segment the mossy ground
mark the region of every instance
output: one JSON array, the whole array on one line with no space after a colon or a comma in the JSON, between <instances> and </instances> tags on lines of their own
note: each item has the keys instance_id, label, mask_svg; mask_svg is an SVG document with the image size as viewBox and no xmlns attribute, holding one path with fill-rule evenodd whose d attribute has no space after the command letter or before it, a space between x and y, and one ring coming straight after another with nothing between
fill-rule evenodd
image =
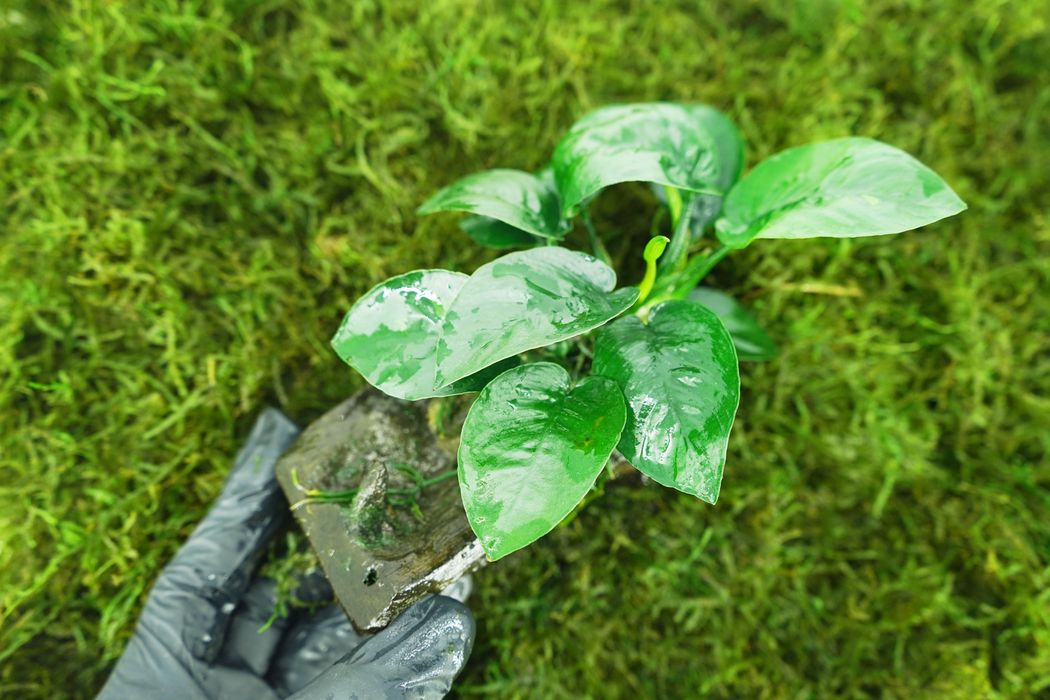
<instances>
[{"instance_id":1,"label":"mossy ground","mask_svg":"<svg viewBox=\"0 0 1050 700\"><path fill-rule=\"evenodd\" d=\"M206 511L255 415L271 403L305 425L361 385L326 344L350 303L369 286L406 269L446 266L468 271L492 255L471 245L451 214L416 219L414 207L457 176L493 166L538 169L573 119L612 101L700 100L724 109L744 130L751 164L787 146L851 134L875 137L909 151L945 177L971 207L960 216L917 232L879 239L760 242L726 260L709 281L742 297L784 348L779 360L743 368L744 394L717 507L665 489L611 490L565 528L479 574L472 604L480 624L477 645L455 697L536 698L1050 698L1050 130L1050 7L1045 0L721 0L700 3L606 0L583 2L236 0L5 0L0 15L0 696L15 698L91 698L123 648L153 578ZM596 220L632 284L653 201L643 187L625 186L600 201Z\"/></svg>"}]
</instances>

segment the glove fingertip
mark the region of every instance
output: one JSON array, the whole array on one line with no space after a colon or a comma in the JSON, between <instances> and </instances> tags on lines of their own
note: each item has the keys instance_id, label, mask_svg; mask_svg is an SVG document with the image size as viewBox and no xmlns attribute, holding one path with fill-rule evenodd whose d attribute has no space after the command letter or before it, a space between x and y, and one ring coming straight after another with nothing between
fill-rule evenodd
<instances>
[{"instance_id":1,"label":"glove fingertip","mask_svg":"<svg viewBox=\"0 0 1050 700\"><path fill-rule=\"evenodd\" d=\"M270 429L275 431L293 435L292 440L302 430L288 417L281 411L273 407L266 407L260 415L259 420L265 421L271 425Z\"/></svg>"},{"instance_id":2,"label":"glove fingertip","mask_svg":"<svg viewBox=\"0 0 1050 700\"><path fill-rule=\"evenodd\" d=\"M347 660L350 665L387 666L395 677L397 670L405 668L430 669L421 676L432 675L431 681L443 677L450 683L463 667L471 652L476 632L476 624L473 614L465 604L446 596L436 595L418 602L406 610L388 627L357 649Z\"/></svg>"},{"instance_id":3,"label":"glove fingertip","mask_svg":"<svg viewBox=\"0 0 1050 700\"><path fill-rule=\"evenodd\" d=\"M361 644L292 698L296 700L311 700L324 697L339 697L338 693L352 688L362 698L411 698L419 700L438 700L448 693L455 678L464 667L472 649L476 628L474 617L464 604L445 596L432 596L409 607L388 627Z\"/></svg>"},{"instance_id":4,"label":"glove fingertip","mask_svg":"<svg viewBox=\"0 0 1050 700\"><path fill-rule=\"evenodd\" d=\"M227 479L227 484L236 481L255 482L260 480L268 481L274 478L273 467L280 458L283 452L295 442L301 431L299 427L279 410L268 406L257 418L244 445L238 453Z\"/></svg>"}]
</instances>

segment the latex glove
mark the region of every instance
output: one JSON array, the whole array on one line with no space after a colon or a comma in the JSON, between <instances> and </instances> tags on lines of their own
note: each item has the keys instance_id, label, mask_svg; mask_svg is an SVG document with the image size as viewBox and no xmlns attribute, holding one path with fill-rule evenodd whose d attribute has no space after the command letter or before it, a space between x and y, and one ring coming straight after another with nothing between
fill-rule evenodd
<instances>
[{"instance_id":1,"label":"latex glove","mask_svg":"<svg viewBox=\"0 0 1050 700\"><path fill-rule=\"evenodd\" d=\"M336 605L296 620L280 620L262 635L257 632L274 610L274 582L253 577L259 558L289 509L274 475L274 466L285 449L294 441L300 430L280 412L268 408L257 421L244 448L239 453L218 501L155 583L131 641L97 700L268 700L291 696L292 700L401 699L432 700L444 697L469 655L475 632L474 618L464 604L445 596L433 596L411 606L383 631L368 638L359 637Z\"/></svg>"}]
</instances>

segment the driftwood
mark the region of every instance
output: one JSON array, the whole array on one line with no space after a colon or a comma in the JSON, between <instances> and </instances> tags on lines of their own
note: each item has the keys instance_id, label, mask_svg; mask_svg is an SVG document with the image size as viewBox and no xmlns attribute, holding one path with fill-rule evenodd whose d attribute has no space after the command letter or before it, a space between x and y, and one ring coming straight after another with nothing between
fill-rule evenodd
<instances>
[{"instance_id":1,"label":"driftwood","mask_svg":"<svg viewBox=\"0 0 1050 700\"><path fill-rule=\"evenodd\" d=\"M409 402L388 397L373 389L363 389L310 425L277 464L278 479L292 504L302 501L307 490L342 491L358 489L357 497L349 503L308 503L293 509L317 553L337 599L359 632L381 630L406 607L428 594L436 592L484 563L484 552L467 522L455 477L424 488L415 498L418 509L388 503L387 491L411 489L415 483L400 467L408 465L428 480L455 468L453 440L442 446L428 424L427 401ZM300 485L293 483L293 469Z\"/></svg>"},{"instance_id":2,"label":"driftwood","mask_svg":"<svg viewBox=\"0 0 1050 700\"><path fill-rule=\"evenodd\" d=\"M420 478L433 479L454 469L459 430L471 400L466 397L410 402L390 397L366 387L310 425L276 465L277 476L332 585L336 598L359 633L381 630L408 606L430 593L434 593L487 562L483 550L468 524L455 475L426 487L411 499L406 496ZM611 463L614 478L621 483L638 483L640 475L615 451ZM357 491L344 503L302 503L313 488L328 492Z\"/></svg>"}]
</instances>

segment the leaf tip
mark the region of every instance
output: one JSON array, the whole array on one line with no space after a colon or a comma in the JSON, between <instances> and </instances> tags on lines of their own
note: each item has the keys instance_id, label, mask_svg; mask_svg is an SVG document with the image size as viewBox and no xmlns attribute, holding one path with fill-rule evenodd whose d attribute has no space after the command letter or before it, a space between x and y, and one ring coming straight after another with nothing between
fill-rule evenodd
<instances>
[{"instance_id":1,"label":"leaf tip","mask_svg":"<svg viewBox=\"0 0 1050 700\"><path fill-rule=\"evenodd\" d=\"M427 200L415 210L416 215L427 215L438 211L435 204L436 196Z\"/></svg>"}]
</instances>

